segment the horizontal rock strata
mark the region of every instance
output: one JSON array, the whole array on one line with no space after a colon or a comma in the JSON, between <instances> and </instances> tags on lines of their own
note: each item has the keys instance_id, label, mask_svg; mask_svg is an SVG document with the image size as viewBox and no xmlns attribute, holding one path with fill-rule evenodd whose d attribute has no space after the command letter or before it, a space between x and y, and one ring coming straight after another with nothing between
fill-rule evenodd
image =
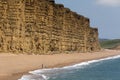
<instances>
[{"instance_id":1,"label":"horizontal rock strata","mask_svg":"<svg viewBox=\"0 0 120 80\"><path fill-rule=\"evenodd\" d=\"M91 28L89 19L83 16L71 11L70 9L66 8L61 4L57 4L53 1L55 0L0 0L0 52L22 53L26 53L31 54L31 53L38 54L49 54L52 52L72 52L70 51L84 52L99 51L100 49L99 43L98 40L98 29L96 28Z\"/></svg>"}]
</instances>

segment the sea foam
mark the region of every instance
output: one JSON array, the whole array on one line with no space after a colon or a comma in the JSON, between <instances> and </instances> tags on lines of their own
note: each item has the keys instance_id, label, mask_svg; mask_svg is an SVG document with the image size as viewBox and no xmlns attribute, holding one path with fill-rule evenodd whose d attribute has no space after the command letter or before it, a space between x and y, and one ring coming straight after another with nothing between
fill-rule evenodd
<instances>
[{"instance_id":1,"label":"sea foam","mask_svg":"<svg viewBox=\"0 0 120 80\"><path fill-rule=\"evenodd\" d=\"M55 73L59 72L63 70L69 70L79 68L84 68L84 67L89 65L93 63L96 63L101 62L107 60L115 59L120 58L120 55L116 56L115 56L101 59L88 61L79 63L80 64L70 65L72 66L67 66L60 68L54 68L44 69L40 69L28 72L31 74L29 75L24 75L21 77L22 78L17 80L47 80L50 78L46 75L49 74L49 75L52 74L54 72Z\"/></svg>"}]
</instances>

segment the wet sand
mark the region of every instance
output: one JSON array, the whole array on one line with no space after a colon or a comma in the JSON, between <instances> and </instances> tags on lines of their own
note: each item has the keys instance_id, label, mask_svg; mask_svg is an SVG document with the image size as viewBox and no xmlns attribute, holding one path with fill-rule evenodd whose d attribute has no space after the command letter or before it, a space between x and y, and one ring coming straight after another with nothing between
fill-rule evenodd
<instances>
[{"instance_id":1,"label":"wet sand","mask_svg":"<svg viewBox=\"0 0 120 80\"><path fill-rule=\"evenodd\" d=\"M117 55L120 55L120 51L118 50L103 50L99 52L89 53L80 53L62 54L46 55L22 55L24 54L19 55L4 53L0 54L0 80L18 80L22 75L27 73L28 72L32 70L34 70L42 68L47 68L60 67L70 65L76 64L82 62L91 60L104 58Z\"/></svg>"}]
</instances>

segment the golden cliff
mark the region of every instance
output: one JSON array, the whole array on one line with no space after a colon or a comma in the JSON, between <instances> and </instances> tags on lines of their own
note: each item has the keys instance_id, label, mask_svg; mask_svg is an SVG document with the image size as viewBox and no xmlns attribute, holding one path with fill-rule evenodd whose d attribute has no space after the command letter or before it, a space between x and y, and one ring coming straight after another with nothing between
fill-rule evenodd
<instances>
[{"instance_id":1,"label":"golden cliff","mask_svg":"<svg viewBox=\"0 0 120 80\"><path fill-rule=\"evenodd\" d=\"M22 53L26 53L31 54L31 53L38 54L49 54L53 52L58 52L63 53L67 51L68 52L74 51L81 52L85 52L98 51L100 50L100 46L98 40L98 32L97 28L91 28L89 19L83 16L71 11L70 9L66 8L61 4L57 4L53 1L55 0L0 0L0 52Z\"/></svg>"}]
</instances>

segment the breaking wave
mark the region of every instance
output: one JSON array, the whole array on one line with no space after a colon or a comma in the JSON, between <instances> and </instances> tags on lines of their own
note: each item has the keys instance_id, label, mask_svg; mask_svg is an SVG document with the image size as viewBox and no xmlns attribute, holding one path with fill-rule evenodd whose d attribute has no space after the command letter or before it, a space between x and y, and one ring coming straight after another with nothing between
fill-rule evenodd
<instances>
[{"instance_id":1,"label":"breaking wave","mask_svg":"<svg viewBox=\"0 0 120 80\"><path fill-rule=\"evenodd\" d=\"M61 72L67 71L72 69L83 68L86 66L90 65L94 63L96 63L108 60L120 58L120 55L116 56L115 56L101 59L88 61L77 64L71 66L67 66L60 68L56 68L44 69L40 69L28 72L31 74L27 75L24 75L21 77L22 78L17 80L49 80L50 77L52 77L52 75L57 75L59 73L63 73Z\"/></svg>"}]
</instances>

